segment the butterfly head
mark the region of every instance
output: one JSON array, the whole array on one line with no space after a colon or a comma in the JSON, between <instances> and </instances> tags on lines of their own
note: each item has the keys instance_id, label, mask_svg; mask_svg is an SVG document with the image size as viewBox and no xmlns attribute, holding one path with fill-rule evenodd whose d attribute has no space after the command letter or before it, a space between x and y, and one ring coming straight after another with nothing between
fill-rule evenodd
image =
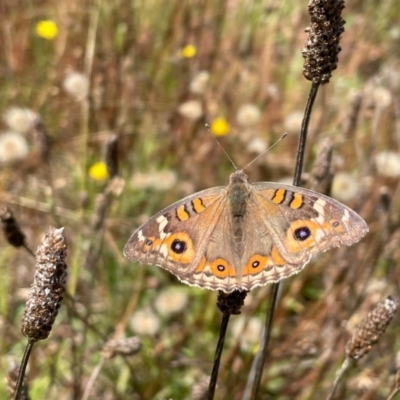
<instances>
[{"instance_id":1,"label":"butterfly head","mask_svg":"<svg viewBox=\"0 0 400 400\"><path fill-rule=\"evenodd\" d=\"M244 170L240 169L241 170L237 170L230 175L230 184L232 185L236 183L247 183L248 181L248 177L245 173Z\"/></svg>"}]
</instances>

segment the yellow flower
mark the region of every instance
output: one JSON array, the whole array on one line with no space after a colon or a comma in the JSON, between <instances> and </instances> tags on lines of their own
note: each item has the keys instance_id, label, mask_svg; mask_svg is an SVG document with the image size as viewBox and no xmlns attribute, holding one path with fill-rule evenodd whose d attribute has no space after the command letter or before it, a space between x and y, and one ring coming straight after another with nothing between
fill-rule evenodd
<instances>
[{"instance_id":1,"label":"yellow flower","mask_svg":"<svg viewBox=\"0 0 400 400\"><path fill-rule=\"evenodd\" d=\"M106 179L107 179L108 175L107 168L104 162L98 162L94 164L89 168L89 176L93 179L98 181L102 181Z\"/></svg>"},{"instance_id":2,"label":"yellow flower","mask_svg":"<svg viewBox=\"0 0 400 400\"><path fill-rule=\"evenodd\" d=\"M216 136L223 136L228 134L230 127L228 123L225 119L220 117L213 120L210 127L212 133Z\"/></svg>"},{"instance_id":3,"label":"yellow flower","mask_svg":"<svg viewBox=\"0 0 400 400\"><path fill-rule=\"evenodd\" d=\"M197 51L196 47L194 45L188 44L181 50L181 56L185 58L190 58L194 57Z\"/></svg>"},{"instance_id":4,"label":"yellow flower","mask_svg":"<svg viewBox=\"0 0 400 400\"><path fill-rule=\"evenodd\" d=\"M38 36L48 40L51 40L55 38L55 37L58 33L58 28L55 22L50 20L40 20L36 25L36 33Z\"/></svg>"}]
</instances>

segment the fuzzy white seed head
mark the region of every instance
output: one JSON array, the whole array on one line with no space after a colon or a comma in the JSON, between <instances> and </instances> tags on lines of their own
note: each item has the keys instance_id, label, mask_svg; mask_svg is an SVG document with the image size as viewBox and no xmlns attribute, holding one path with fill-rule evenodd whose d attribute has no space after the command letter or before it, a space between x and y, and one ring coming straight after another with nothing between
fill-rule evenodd
<instances>
[{"instance_id":1,"label":"fuzzy white seed head","mask_svg":"<svg viewBox=\"0 0 400 400\"><path fill-rule=\"evenodd\" d=\"M36 123L40 118L38 114L31 110L27 108L19 107L9 107L5 112L3 118L5 123L11 130L22 134L26 134L30 132L34 127Z\"/></svg>"},{"instance_id":2,"label":"fuzzy white seed head","mask_svg":"<svg viewBox=\"0 0 400 400\"><path fill-rule=\"evenodd\" d=\"M0 134L0 163L5 164L18 160L25 158L28 154L29 151L28 144L24 136L19 133L10 131Z\"/></svg>"},{"instance_id":3,"label":"fuzzy white seed head","mask_svg":"<svg viewBox=\"0 0 400 400\"><path fill-rule=\"evenodd\" d=\"M293 111L287 115L284 121L284 130L289 134L297 134L297 136L300 132L304 113L301 111Z\"/></svg>"},{"instance_id":4,"label":"fuzzy white seed head","mask_svg":"<svg viewBox=\"0 0 400 400\"><path fill-rule=\"evenodd\" d=\"M259 121L261 117L261 113L259 109L256 105L250 104L243 104L239 109L236 116L236 119L239 125L246 127L254 125L259 122Z\"/></svg>"},{"instance_id":5,"label":"fuzzy white seed head","mask_svg":"<svg viewBox=\"0 0 400 400\"><path fill-rule=\"evenodd\" d=\"M188 101L183 103L179 105L178 110L179 114L191 120L196 120L202 116L203 114L203 108L201 102L197 100L190 100Z\"/></svg>"},{"instance_id":6,"label":"fuzzy white seed head","mask_svg":"<svg viewBox=\"0 0 400 400\"><path fill-rule=\"evenodd\" d=\"M147 307L142 309L135 312L132 317L130 321L130 325L133 331L140 335L145 335L152 336L156 335L159 331L161 326L160 318L156 315L150 307Z\"/></svg>"},{"instance_id":7,"label":"fuzzy white seed head","mask_svg":"<svg viewBox=\"0 0 400 400\"><path fill-rule=\"evenodd\" d=\"M199 71L194 77L190 83L190 87L189 88L192 93L201 94L203 94L205 91L210 78L210 76L209 72L205 71Z\"/></svg>"},{"instance_id":8,"label":"fuzzy white seed head","mask_svg":"<svg viewBox=\"0 0 400 400\"><path fill-rule=\"evenodd\" d=\"M168 316L182 312L188 304L188 294L185 288L178 286L172 286L162 291L157 297L154 304L155 308L161 315Z\"/></svg>"},{"instance_id":9,"label":"fuzzy white seed head","mask_svg":"<svg viewBox=\"0 0 400 400\"><path fill-rule=\"evenodd\" d=\"M334 178L332 183L331 192L332 197L340 201L346 202L354 198L358 193L360 189L359 185L359 181L351 174L342 172L343 173L337 173Z\"/></svg>"},{"instance_id":10,"label":"fuzzy white seed head","mask_svg":"<svg viewBox=\"0 0 400 400\"><path fill-rule=\"evenodd\" d=\"M400 177L400 156L397 152L389 151L384 151L376 155L375 162L377 171L380 175L391 178L396 178Z\"/></svg>"},{"instance_id":11,"label":"fuzzy white seed head","mask_svg":"<svg viewBox=\"0 0 400 400\"><path fill-rule=\"evenodd\" d=\"M168 190L172 188L176 185L178 178L176 172L172 170L164 170L162 171L157 171L145 173L141 173L139 172L134 174L131 179L131 184L134 189L141 190L148 189L152 189L160 191Z\"/></svg>"},{"instance_id":12,"label":"fuzzy white seed head","mask_svg":"<svg viewBox=\"0 0 400 400\"><path fill-rule=\"evenodd\" d=\"M84 99L88 96L89 90L89 82L88 78L84 74L77 72L71 72L64 78L63 85L64 88L67 93L72 96L75 100L79 101Z\"/></svg>"}]
</instances>

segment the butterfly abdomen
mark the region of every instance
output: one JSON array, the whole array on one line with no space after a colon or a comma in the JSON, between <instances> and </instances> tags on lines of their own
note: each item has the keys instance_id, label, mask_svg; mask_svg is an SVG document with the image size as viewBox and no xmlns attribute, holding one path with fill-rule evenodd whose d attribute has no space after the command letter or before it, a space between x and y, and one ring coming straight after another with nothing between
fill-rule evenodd
<instances>
[{"instance_id":1,"label":"butterfly abdomen","mask_svg":"<svg viewBox=\"0 0 400 400\"><path fill-rule=\"evenodd\" d=\"M244 184L235 184L229 192L229 197L231 210L231 214L234 219L241 220L244 216L246 212L246 206L249 193L247 189Z\"/></svg>"},{"instance_id":2,"label":"butterfly abdomen","mask_svg":"<svg viewBox=\"0 0 400 400\"><path fill-rule=\"evenodd\" d=\"M230 184L228 187L228 194L231 210L231 214L234 219L241 221L246 213L246 206L249 195L251 188L247 181L247 175L241 170L239 170L232 174L231 175L230 180Z\"/></svg>"},{"instance_id":3,"label":"butterfly abdomen","mask_svg":"<svg viewBox=\"0 0 400 400\"><path fill-rule=\"evenodd\" d=\"M247 176L245 180L239 179L235 181L231 178L231 184L228 191L230 210L232 225L232 230L235 247L239 255L241 255L243 250L243 222L246 212L246 206L248 203L248 199L250 192L250 188L247 182Z\"/></svg>"}]
</instances>

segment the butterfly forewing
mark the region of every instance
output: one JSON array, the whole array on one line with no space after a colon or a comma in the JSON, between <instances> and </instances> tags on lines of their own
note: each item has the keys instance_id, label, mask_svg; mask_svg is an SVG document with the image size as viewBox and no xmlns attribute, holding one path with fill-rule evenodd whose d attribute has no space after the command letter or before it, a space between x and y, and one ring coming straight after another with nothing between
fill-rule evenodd
<instances>
[{"instance_id":1,"label":"butterfly forewing","mask_svg":"<svg viewBox=\"0 0 400 400\"><path fill-rule=\"evenodd\" d=\"M192 283L191 281L194 271L204 256L210 235L215 226L208 221L218 221L222 212L226 189L225 187L216 187L198 193L181 200L164 209L152 217L134 232L126 244L123 252L131 261L138 261L142 263L159 265L173 273L180 279L188 283Z\"/></svg>"}]
</instances>

